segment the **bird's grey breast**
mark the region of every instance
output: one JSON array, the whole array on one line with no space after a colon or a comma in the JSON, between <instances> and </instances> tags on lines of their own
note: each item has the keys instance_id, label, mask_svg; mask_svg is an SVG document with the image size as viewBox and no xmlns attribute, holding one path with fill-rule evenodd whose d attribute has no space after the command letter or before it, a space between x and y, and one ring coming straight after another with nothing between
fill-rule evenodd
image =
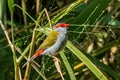
<instances>
[{"instance_id":1,"label":"bird's grey breast","mask_svg":"<svg viewBox=\"0 0 120 80\"><path fill-rule=\"evenodd\" d=\"M58 52L64 49L67 42L68 37L67 34L68 33L61 32L63 33L59 34L59 37L58 40L59 38L58 49L55 51Z\"/></svg>"},{"instance_id":2,"label":"bird's grey breast","mask_svg":"<svg viewBox=\"0 0 120 80\"><path fill-rule=\"evenodd\" d=\"M44 53L42 54L52 55L56 55L56 53L57 53L63 49L64 49L67 42L68 36L67 35L67 31L65 30L63 30L59 32L58 38L55 44L52 46L46 49Z\"/></svg>"}]
</instances>

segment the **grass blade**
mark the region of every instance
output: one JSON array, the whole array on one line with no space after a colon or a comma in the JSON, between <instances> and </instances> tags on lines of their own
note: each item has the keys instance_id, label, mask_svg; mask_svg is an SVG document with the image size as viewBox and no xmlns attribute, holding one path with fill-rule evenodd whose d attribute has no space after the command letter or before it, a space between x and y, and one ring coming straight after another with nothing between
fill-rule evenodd
<instances>
[{"instance_id":1,"label":"grass blade","mask_svg":"<svg viewBox=\"0 0 120 80\"><path fill-rule=\"evenodd\" d=\"M78 49L69 41L68 41L67 45L67 49L68 47L70 51L71 50L74 54L75 56L76 54L76 57L82 61L94 74L95 76L96 74L96 77L100 80L108 80L104 74L90 61L87 57L88 56L86 56Z\"/></svg>"},{"instance_id":2,"label":"grass blade","mask_svg":"<svg viewBox=\"0 0 120 80\"><path fill-rule=\"evenodd\" d=\"M64 63L69 75L71 80L76 80L74 73L71 66L70 65L64 53L62 52L61 51L60 55Z\"/></svg>"}]
</instances>

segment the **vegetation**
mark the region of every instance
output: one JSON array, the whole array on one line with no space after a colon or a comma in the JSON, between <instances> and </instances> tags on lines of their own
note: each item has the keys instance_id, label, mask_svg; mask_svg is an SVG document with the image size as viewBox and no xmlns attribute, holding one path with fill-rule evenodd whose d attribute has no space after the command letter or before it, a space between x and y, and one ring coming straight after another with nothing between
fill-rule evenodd
<instances>
[{"instance_id":1,"label":"vegetation","mask_svg":"<svg viewBox=\"0 0 120 80\"><path fill-rule=\"evenodd\" d=\"M1 0L0 3L0 41L0 65L1 63L0 72L0 76L1 80L23 80L21 79L28 80L84 80L120 80L120 44L120 16L120 1L118 0L26 0ZM68 23L71 25L68 29L68 35L69 39L67 43L66 48L56 56L60 59L60 66L64 79L62 79L55 66L53 59L48 56L44 55L37 58L32 63L27 65L24 69L22 66L26 61L26 60L32 56L37 49L40 44L41 44L52 29L52 26L56 24L63 22Z\"/></svg>"}]
</instances>

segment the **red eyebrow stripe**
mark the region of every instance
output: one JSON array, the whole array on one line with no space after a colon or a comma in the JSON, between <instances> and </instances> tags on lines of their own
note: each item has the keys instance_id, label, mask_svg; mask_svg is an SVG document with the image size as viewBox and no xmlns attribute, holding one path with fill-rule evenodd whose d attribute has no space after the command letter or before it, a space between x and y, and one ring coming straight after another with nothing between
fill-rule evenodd
<instances>
[{"instance_id":1,"label":"red eyebrow stripe","mask_svg":"<svg viewBox=\"0 0 120 80\"><path fill-rule=\"evenodd\" d=\"M54 27L58 28L61 27L65 27L65 28L69 26L69 24L63 23L59 24L58 24Z\"/></svg>"},{"instance_id":2,"label":"red eyebrow stripe","mask_svg":"<svg viewBox=\"0 0 120 80\"><path fill-rule=\"evenodd\" d=\"M62 24L61 25L61 26L66 27L70 26L69 25L69 24L64 23Z\"/></svg>"}]
</instances>

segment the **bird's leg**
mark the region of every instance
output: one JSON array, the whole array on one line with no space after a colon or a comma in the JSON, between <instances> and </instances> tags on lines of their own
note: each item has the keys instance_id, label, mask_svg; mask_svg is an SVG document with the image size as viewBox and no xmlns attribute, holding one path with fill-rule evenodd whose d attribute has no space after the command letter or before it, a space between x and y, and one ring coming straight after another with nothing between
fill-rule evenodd
<instances>
[{"instance_id":1,"label":"bird's leg","mask_svg":"<svg viewBox=\"0 0 120 80\"><path fill-rule=\"evenodd\" d=\"M60 65L60 61L57 57L50 55L50 57L52 57L54 61L56 69L57 69L58 73L60 73L62 80L64 80L64 77L63 77Z\"/></svg>"},{"instance_id":2,"label":"bird's leg","mask_svg":"<svg viewBox=\"0 0 120 80\"><path fill-rule=\"evenodd\" d=\"M61 63L60 62L60 60L56 57L52 55L49 56L52 57L54 61Z\"/></svg>"}]
</instances>

